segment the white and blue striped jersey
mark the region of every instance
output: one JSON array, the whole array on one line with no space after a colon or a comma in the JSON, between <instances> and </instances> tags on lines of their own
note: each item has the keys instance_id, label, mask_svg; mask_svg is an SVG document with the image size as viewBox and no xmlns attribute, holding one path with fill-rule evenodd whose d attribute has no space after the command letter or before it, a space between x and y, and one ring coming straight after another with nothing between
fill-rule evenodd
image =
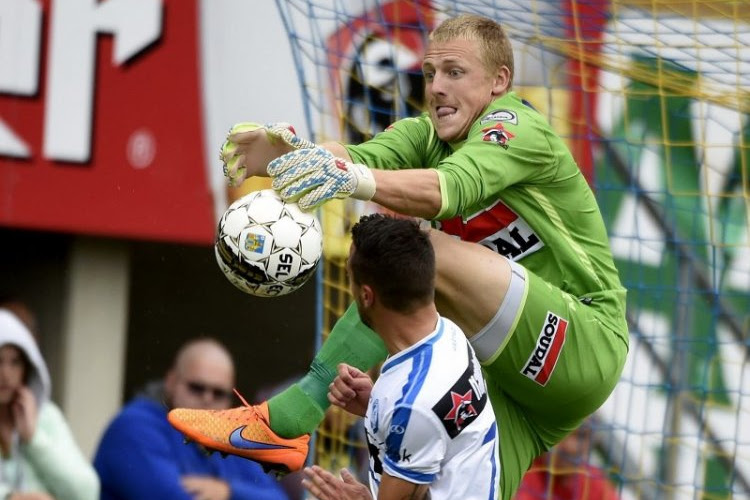
<instances>
[{"instance_id":1,"label":"white and blue striped jersey","mask_svg":"<svg viewBox=\"0 0 750 500\"><path fill-rule=\"evenodd\" d=\"M384 471L390 475L413 483L430 484L430 500L451 499L470 499L493 500L498 497L500 466L498 459L498 430L479 363L472 348L459 327L446 318L440 318L435 331L418 343L388 358L382 366L380 375L373 387L365 419L365 427L370 457L369 481L373 496L377 498L381 475Z\"/></svg>"}]
</instances>

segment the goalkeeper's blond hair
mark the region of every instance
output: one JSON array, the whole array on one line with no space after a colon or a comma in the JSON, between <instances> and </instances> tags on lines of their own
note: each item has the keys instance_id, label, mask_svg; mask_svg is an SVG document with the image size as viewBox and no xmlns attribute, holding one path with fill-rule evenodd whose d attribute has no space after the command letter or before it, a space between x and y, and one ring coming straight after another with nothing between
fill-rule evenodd
<instances>
[{"instance_id":1,"label":"goalkeeper's blond hair","mask_svg":"<svg viewBox=\"0 0 750 500\"><path fill-rule=\"evenodd\" d=\"M431 42L443 43L455 40L472 40L478 42L481 54L480 55L486 69L493 73L504 65L510 70L509 91L512 87L514 71L514 58L510 41L502 27L493 20L482 16L465 14L446 20L431 32L429 38Z\"/></svg>"}]
</instances>

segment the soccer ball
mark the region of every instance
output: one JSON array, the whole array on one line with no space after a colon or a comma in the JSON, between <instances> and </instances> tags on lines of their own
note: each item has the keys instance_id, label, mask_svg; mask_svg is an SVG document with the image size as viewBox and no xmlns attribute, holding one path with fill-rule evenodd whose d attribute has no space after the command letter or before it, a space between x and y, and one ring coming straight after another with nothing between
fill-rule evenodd
<instances>
[{"instance_id":1,"label":"soccer ball","mask_svg":"<svg viewBox=\"0 0 750 500\"><path fill-rule=\"evenodd\" d=\"M215 246L215 255L220 268L229 281L241 290L254 296L267 297L281 296L297 290L314 274L322 254L322 231L320 223L314 214L303 212L296 204L284 202L273 189L252 192L233 202L220 219Z\"/></svg>"}]
</instances>

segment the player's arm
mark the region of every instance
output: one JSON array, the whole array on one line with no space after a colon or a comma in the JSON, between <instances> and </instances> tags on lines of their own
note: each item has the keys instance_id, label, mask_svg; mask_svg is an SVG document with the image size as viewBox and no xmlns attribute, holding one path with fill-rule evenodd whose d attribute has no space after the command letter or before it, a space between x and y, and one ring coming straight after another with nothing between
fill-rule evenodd
<instances>
[{"instance_id":1,"label":"player's arm","mask_svg":"<svg viewBox=\"0 0 750 500\"><path fill-rule=\"evenodd\" d=\"M441 188L437 170L430 168L424 169L412 169L391 171L381 170L373 170L374 177L377 187L372 200L385 208L404 215L408 215L425 219L432 219L440 212L442 204Z\"/></svg>"},{"instance_id":2,"label":"player's arm","mask_svg":"<svg viewBox=\"0 0 750 500\"><path fill-rule=\"evenodd\" d=\"M383 152L395 153L395 157L386 156L383 163L396 163L385 169L354 163L346 147L336 142L327 142L318 146L295 135L293 128L287 124L270 124L262 126L254 123L240 123L233 127L222 147L221 158L224 163L224 172L232 185L239 185L246 177L271 175L274 179L273 186L285 200L298 202L302 209L314 208L330 198L342 198L350 196L356 199L371 200L386 208L402 214L426 218L431 218L439 213L442 203L440 183L436 169L415 168L405 164L407 155L389 146L383 146ZM391 144L409 141L393 141L400 132L392 131L386 136ZM408 144L403 148L406 152L414 148ZM412 128L414 123L403 122Z\"/></svg>"},{"instance_id":3,"label":"player's arm","mask_svg":"<svg viewBox=\"0 0 750 500\"><path fill-rule=\"evenodd\" d=\"M429 168L408 168L410 169L395 170L370 169L374 178L376 189L372 201L388 209L398 213L428 219L433 218L440 210L442 202L440 184L437 170ZM344 159L349 162L353 161L347 149L341 143L330 142L321 145L336 157Z\"/></svg>"},{"instance_id":4,"label":"player's arm","mask_svg":"<svg viewBox=\"0 0 750 500\"><path fill-rule=\"evenodd\" d=\"M388 209L401 214L428 219L433 218L440 210L442 202L440 183L437 170L429 168L410 168L401 170L370 169L374 178L376 189L372 201ZM322 145L335 156L350 162L354 161L345 146L338 143L326 143Z\"/></svg>"},{"instance_id":5,"label":"player's arm","mask_svg":"<svg viewBox=\"0 0 750 500\"><path fill-rule=\"evenodd\" d=\"M431 408L418 405L399 403L394 407L392 412L381 417L387 432L384 438L385 450L381 450L377 458L382 464L381 480L378 492L378 499L418 499L429 498L429 488L437 478L445 464L447 446L450 439ZM406 429L398 425L390 425L395 422L408 422Z\"/></svg>"},{"instance_id":6,"label":"player's arm","mask_svg":"<svg viewBox=\"0 0 750 500\"><path fill-rule=\"evenodd\" d=\"M420 500L429 498L429 484L420 484L414 483L383 473L378 493L378 500Z\"/></svg>"}]
</instances>

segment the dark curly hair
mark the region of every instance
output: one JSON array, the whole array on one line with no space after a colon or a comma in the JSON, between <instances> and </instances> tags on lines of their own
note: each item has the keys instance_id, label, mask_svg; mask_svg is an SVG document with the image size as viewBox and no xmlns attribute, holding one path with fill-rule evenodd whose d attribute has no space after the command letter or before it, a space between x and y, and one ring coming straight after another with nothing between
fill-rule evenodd
<instances>
[{"instance_id":1,"label":"dark curly hair","mask_svg":"<svg viewBox=\"0 0 750 500\"><path fill-rule=\"evenodd\" d=\"M435 265L435 254L428 234L420 228L418 221L382 214L364 215L352 228L352 238L353 249L349 262L349 266L353 281L358 285L367 284L374 289L385 306L396 311L406 312L434 301Z\"/></svg>"}]
</instances>

